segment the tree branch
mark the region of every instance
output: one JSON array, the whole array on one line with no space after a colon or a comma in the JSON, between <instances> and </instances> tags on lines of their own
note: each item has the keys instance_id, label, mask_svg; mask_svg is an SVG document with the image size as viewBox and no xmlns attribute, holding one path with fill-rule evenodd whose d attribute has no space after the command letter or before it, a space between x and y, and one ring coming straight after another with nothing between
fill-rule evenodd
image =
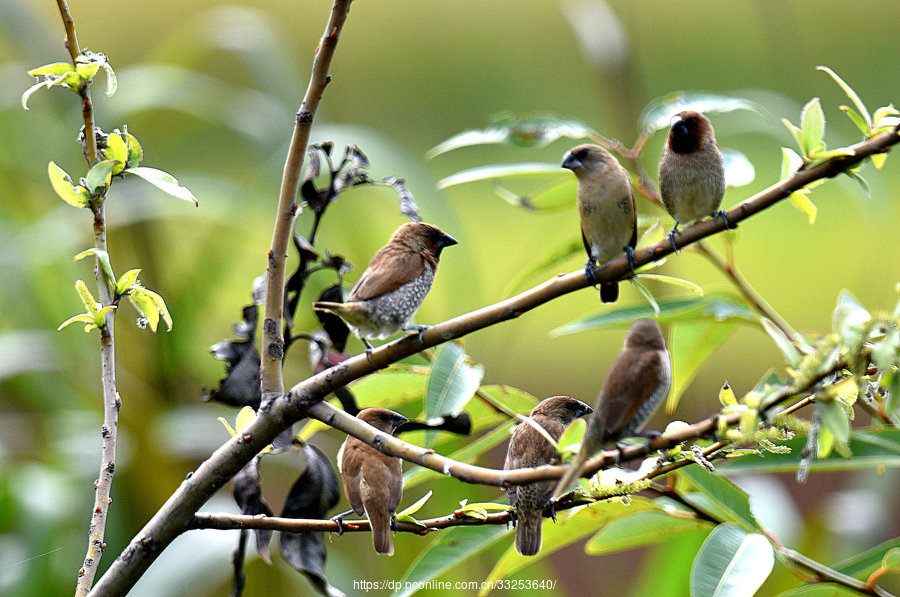
<instances>
[{"instance_id":1,"label":"tree branch","mask_svg":"<svg viewBox=\"0 0 900 597\"><path fill-rule=\"evenodd\" d=\"M299 208L296 200L298 192L301 171L314 117L325 88L331 79L328 73L341 31L349 13L351 0L335 0L330 17L315 55L308 87L296 119L292 137L284 169L271 247L268 254L265 310L263 324L261 367L261 386L263 403L284 393L282 363L285 349L284 338L280 335L284 309L284 287L287 252L295 217Z\"/></svg>"},{"instance_id":2,"label":"tree branch","mask_svg":"<svg viewBox=\"0 0 900 597\"><path fill-rule=\"evenodd\" d=\"M97 584L92 595L119 595L132 586L163 549L193 522L194 514L207 499L285 428L305 416L312 416L377 446L386 453L404 457L408 449L410 461L434 464L441 473L449 460L436 454L420 454L424 450L392 437L377 433L361 421L321 401L327 394L344 385L422 350L519 316L558 297L588 287L583 270L559 276L514 297L430 327L421 335L411 334L338 364L295 385L285 397L264 403L253 422L239 434L215 451L173 494L123 552ZM894 129L852 146L855 155L838 157L801 171L744 201L727 212L728 221L734 225L773 205L813 181L837 175L873 154L884 152L900 141L898 130ZM490 481L492 485L515 484L560 478L566 467L562 466L500 471L459 463L450 465L448 472L459 473L461 479L468 482ZM719 218L698 222L679 232L679 245L683 247L724 230L724 222ZM624 255L595 269L598 281L622 280L631 274ZM641 266L673 253L668 239L635 252L635 266ZM642 445L624 449L623 458L629 457L629 450L644 451ZM662 437L651 442L651 449L661 448ZM588 462L585 470L594 465L601 456Z\"/></svg>"}]
</instances>

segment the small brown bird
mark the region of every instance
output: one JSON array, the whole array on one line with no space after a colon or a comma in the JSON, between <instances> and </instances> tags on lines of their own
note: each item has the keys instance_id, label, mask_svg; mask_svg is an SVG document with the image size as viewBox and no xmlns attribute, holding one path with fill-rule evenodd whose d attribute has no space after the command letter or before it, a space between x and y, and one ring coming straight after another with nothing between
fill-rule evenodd
<instances>
[{"instance_id":1,"label":"small brown bird","mask_svg":"<svg viewBox=\"0 0 900 597\"><path fill-rule=\"evenodd\" d=\"M714 217L721 216L728 228L728 221L724 211L719 210L725 189L724 161L716 142L712 125L706 117L695 111L681 111L672 118L667 140L659 164L659 183L661 199L667 211L675 219L675 225L669 236L673 249L677 249L674 238L678 231L678 225L691 223L710 215Z\"/></svg>"},{"instance_id":2,"label":"small brown bird","mask_svg":"<svg viewBox=\"0 0 900 597\"><path fill-rule=\"evenodd\" d=\"M577 179L577 201L583 242L588 256L584 274L590 283L595 284L592 263L601 264L615 257L624 250L633 271L633 254L637 239L636 213L632 185L627 172L611 154L597 145L586 144L574 147L563 156L562 167L572 170ZM600 295L603 303L615 302L618 297L618 282L601 283Z\"/></svg>"},{"instance_id":3,"label":"small brown bird","mask_svg":"<svg viewBox=\"0 0 900 597\"><path fill-rule=\"evenodd\" d=\"M671 381L671 366L670 359L660 327L654 320L643 318L632 323L626 336L623 349L612 366L601 388L580 449L572 464L560 481L554 493L558 495L566 491L571 483L580 475L582 465L590 456L604 445L638 434L669 392Z\"/></svg>"},{"instance_id":4,"label":"small brown bird","mask_svg":"<svg viewBox=\"0 0 900 597\"><path fill-rule=\"evenodd\" d=\"M402 480L401 459L389 456L355 437L349 436L341 446L338 457L344 491L353 510L359 516L365 514L370 523L375 551L380 554L393 555L394 551L391 529L395 524L394 514L402 498ZM359 412L357 417L390 436L398 426L407 421L406 417L388 409L378 408L366 408Z\"/></svg>"},{"instance_id":5,"label":"small brown bird","mask_svg":"<svg viewBox=\"0 0 900 597\"><path fill-rule=\"evenodd\" d=\"M515 544L517 551L523 555L536 555L541 548L541 529L543 521L543 511L552 496L553 480L537 483L510 487L506 489L510 505L516 508L518 519ZM509 443L504 469L512 469L534 467L553 463L556 458L556 449L532 426L523 422L516 427ZM547 431L554 440L558 441L566 426L576 419L593 411L586 403L567 396L555 396L542 401L530 412L530 418Z\"/></svg>"},{"instance_id":6,"label":"small brown bird","mask_svg":"<svg viewBox=\"0 0 900 597\"><path fill-rule=\"evenodd\" d=\"M342 303L320 301L312 304L313 309L333 312L343 318L362 340L386 338L403 329L409 329L409 323L431 288L442 249L457 244L456 240L435 226L418 221L402 224L392 236L389 242L374 255L365 271L352 289L346 301Z\"/></svg>"}]
</instances>

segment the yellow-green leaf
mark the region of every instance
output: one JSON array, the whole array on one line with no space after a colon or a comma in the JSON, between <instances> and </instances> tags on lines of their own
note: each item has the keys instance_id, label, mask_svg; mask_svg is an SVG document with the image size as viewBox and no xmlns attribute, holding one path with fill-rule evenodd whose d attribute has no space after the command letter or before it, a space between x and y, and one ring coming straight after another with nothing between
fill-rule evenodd
<instances>
[{"instance_id":1,"label":"yellow-green leaf","mask_svg":"<svg viewBox=\"0 0 900 597\"><path fill-rule=\"evenodd\" d=\"M28 71L27 74L33 76L42 76L47 75L58 76L62 76L63 74L74 70L73 66L70 63L60 62L47 64Z\"/></svg>"},{"instance_id":2,"label":"yellow-green leaf","mask_svg":"<svg viewBox=\"0 0 900 597\"><path fill-rule=\"evenodd\" d=\"M157 327L160 315L159 311L152 298L141 292L137 292L135 288L128 296L129 299L135 307L146 319L151 331L156 332Z\"/></svg>"},{"instance_id":3,"label":"yellow-green leaf","mask_svg":"<svg viewBox=\"0 0 900 597\"><path fill-rule=\"evenodd\" d=\"M73 206L82 208L88 205L90 197L86 189L80 185L76 186L72 183L70 176L60 167L51 161L48 167L48 173L52 187L59 197L69 204Z\"/></svg>"},{"instance_id":4,"label":"yellow-green leaf","mask_svg":"<svg viewBox=\"0 0 900 597\"><path fill-rule=\"evenodd\" d=\"M77 322L83 322L95 327L94 319L91 315L87 313L83 313L72 317L68 319L58 326L57 331L61 330L71 324Z\"/></svg>"},{"instance_id":5,"label":"yellow-green leaf","mask_svg":"<svg viewBox=\"0 0 900 597\"><path fill-rule=\"evenodd\" d=\"M134 285L142 269L132 269L123 274L116 283L116 294L122 296L126 294Z\"/></svg>"},{"instance_id":6,"label":"yellow-green leaf","mask_svg":"<svg viewBox=\"0 0 900 597\"><path fill-rule=\"evenodd\" d=\"M83 82L91 81L99 70L101 64L94 62L84 63L76 65L76 71L82 78Z\"/></svg>"},{"instance_id":7,"label":"yellow-green leaf","mask_svg":"<svg viewBox=\"0 0 900 597\"><path fill-rule=\"evenodd\" d=\"M112 170L113 175L118 174L124 170L128 162L129 154L125 141L120 134L114 132L108 136L107 142L106 157L110 160L115 160L117 163Z\"/></svg>"},{"instance_id":8,"label":"yellow-green leaf","mask_svg":"<svg viewBox=\"0 0 900 597\"><path fill-rule=\"evenodd\" d=\"M637 278L648 279L666 283L682 287L687 289L700 296L704 295L702 288L698 285L685 279L659 274L652 274L642 273L634 275Z\"/></svg>"},{"instance_id":9,"label":"yellow-green leaf","mask_svg":"<svg viewBox=\"0 0 900 597\"><path fill-rule=\"evenodd\" d=\"M808 198L808 190L804 189L800 189L789 196L789 200L793 206L808 216L808 220L810 225L814 224L817 214L817 206Z\"/></svg>"},{"instance_id":10,"label":"yellow-green leaf","mask_svg":"<svg viewBox=\"0 0 900 597\"><path fill-rule=\"evenodd\" d=\"M801 146L805 155L811 156L824 146L825 119L819 98L815 97L808 102L803 108L801 112L801 128L803 133Z\"/></svg>"},{"instance_id":11,"label":"yellow-green leaf","mask_svg":"<svg viewBox=\"0 0 900 597\"><path fill-rule=\"evenodd\" d=\"M428 493L418 500L413 504L399 513L398 516L411 516L417 512L428 501L434 492L429 489Z\"/></svg>"},{"instance_id":12,"label":"yellow-green leaf","mask_svg":"<svg viewBox=\"0 0 900 597\"><path fill-rule=\"evenodd\" d=\"M723 406L737 406L738 403L736 399L733 391L727 381L726 381L720 390L719 394L719 398L720 402Z\"/></svg>"}]
</instances>

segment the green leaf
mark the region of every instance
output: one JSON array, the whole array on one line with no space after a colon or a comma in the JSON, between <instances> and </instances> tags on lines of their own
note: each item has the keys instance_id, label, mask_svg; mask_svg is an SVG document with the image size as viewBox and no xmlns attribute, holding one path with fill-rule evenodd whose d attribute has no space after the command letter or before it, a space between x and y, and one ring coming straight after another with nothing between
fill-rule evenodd
<instances>
[{"instance_id":1,"label":"green leaf","mask_svg":"<svg viewBox=\"0 0 900 597\"><path fill-rule=\"evenodd\" d=\"M123 297L134 285L142 269L133 269L128 271L116 282L115 289L116 294Z\"/></svg>"},{"instance_id":2,"label":"green leaf","mask_svg":"<svg viewBox=\"0 0 900 597\"><path fill-rule=\"evenodd\" d=\"M542 549L537 555L528 557L518 554L513 545L500 557L486 579L490 582L505 578L524 568L533 566L538 561L596 532L615 520L642 512L655 509L653 502L645 498L634 496L627 500L615 499L598 501L576 511L565 519L561 516L556 524L548 520L542 526Z\"/></svg>"},{"instance_id":3,"label":"green leaf","mask_svg":"<svg viewBox=\"0 0 900 597\"><path fill-rule=\"evenodd\" d=\"M143 158L143 151L141 146L136 137L126 131L123 133L128 151L127 168L134 168L140 165Z\"/></svg>"},{"instance_id":4,"label":"green leaf","mask_svg":"<svg viewBox=\"0 0 900 597\"><path fill-rule=\"evenodd\" d=\"M880 107L875 110L873 116L873 127L878 128L881 124L882 119L900 116L900 112L891 104Z\"/></svg>"},{"instance_id":5,"label":"green leaf","mask_svg":"<svg viewBox=\"0 0 900 597\"><path fill-rule=\"evenodd\" d=\"M814 224L817 214L817 206L808 198L808 189L801 189L794 192L788 197L792 205L800 211L807 215L810 226Z\"/></svg>"},{"instance_id":6,"label":"green leaf","mask_svg":"<svg viewBox=\"0 0 900 597\"><path fill-rule=\"evenodd\" d=\"M785 118L780 119L787 128L792 135L797 143L801 151L805 154L804 148L805 144L804 137L802 129L798 128Z\"/></svg>"},{"instance_id":7,"label":"green leaf","mask_svg":"<svg viewBox=\"0 0 900 597\"><path fill-rule=\"evenodd\" d=\"M433 491L429 490L425 495L413 504L399 513L398 515L411 516L417 512L430 498L433 494Z\"/></svg>"},{"instance_id":8,"label":"green leaf","mask_svg":"<svg viewBox=\"0 0 900 597\"><path fill-rule=\"evenodd\" d=\"M599 556L654 544L669 540L674 534L711 527L711 523L694 518L675 516L656 510L649 510L638 512L612 521L586 543L585 551L588 555Z\"/></svg>"},{"instance_id":9,"label":"green leaf","mask_svg":"<svg viewBox=\"0 0 900 597\"><path fill-rule=\"evenodd\" d=\"M875 168L878 170L882 169L886 161L888 153L871 154L870 158ZM861 176L857 175L858 180L863 180ZM866 191L867 196L870 194Z\"/></svg>"},{"instance_id":10,"label":"green leaf","mask_svg":"<svg viewBox=\"0 0 900 597\"><path fill-rule=\"evenodd\" d=\"M706 318L684 321L673 326L668 345L672 361L672 378L670 391L666 401L666 413L673 413L685 392L704 363L735 331L738 323L730 320L722 322Z\"/></svg>"},{"instance_id":11,"label":"green leaf","mask_svg":"<svg viewBox=\"0 0 900 597\"><path fill-rule=\"evenodd\" d=\"M110 160L115 160L117 163L112 171L113 175L119 174L126 167L128 160L128 149L124 140L120 134L114 132L108 136L107 142L106 157Z\"/></svg>"},{"instance_id":12,"label":"green leaf","mask_svg":"<svg viewBox=\"0 0 900 597\"><path fill-rule=\"evenodd\" d=\"M842 105L838 108L846 113L851 120L857 127L861 131L864 136L868 136L868 127L866 121L854 110L848 106Z\"/></svg>"},{"instance_id":13,"label":"green leaf","mask_svg":"<svg viewBox=\"0 0 900 597\"><path fill-rule=\"evenodd\" d=\"M846 170L844 173L857 182L860 188L866 196L867 198L871 198L871 194L869 186L867 180L856 171L852 170ZM886 154L875 154L881 157L886 157ZM872 158L876 158L873 154Z\"/></svg>"},{"instance_id":14,"label":"green leaf","mask_svg":"<svg viewBox=\"0 0 900 597\"><path fill-rule=\"evenodd\" d=\"M164 322L167 324L167 331L171 331L173 328L173 321L167 308L164 300L160 294L138 286L132 288L132 294L138 292L150 297L157 309Z\"/></svg>"},{"instance_id":15,"label":"green leaf","mask_svg":"<svg viewBox=\"0 0 900 597\"><path fill-rule=\"evenodd\" d=\"M107 96L111 96L117 91L117 76L108 61L104 61L101 65L105 72L107 81L106 94Z\"/></svg>"},{"instance_id":16,"label":"green leaf","mask_svg":"<svg viewBox=\"0 0 900 597\"><path fill-rule=\"evenodd\" d=\"M848 446L852 457L848 458L835 454L814 460L809 469L813 472L854 471L869 471L880 470L886 467L894 469L900 468L900 428L887 428L880 429L858 428L852 429ZM775 454L767 453L764 457L751 455L730 461L728 465L729 472L778 473L789 473L797 470L797 456L803 448L806 440L805 436L798 436L793 439L779 443L792 449L792 454Z\"/></svg>"},{"instance_id":17,"label":"green leaf","mask_svg":"<svg viewBox=\"0 0 900 597\"><path fill-rule=\"evenodd\" d=\"M854 344L862 331L862 327L871 320L871 315L848 290L843 289L838 298L838 302L832 317L833 325L833 329L842 336L847 344Z\"/></svg>"},{"instance_id":18,"label":"green leaf","mask_svg":"<svg viewBox=\"0 0 900 597\"><path fill-rule=\"evenodd\" d=\"M755 594L771 572L774 565L774 555L771 544L765 537L757 533L748 533L739 527L725 523L718 526L708 536L694 562L691 573L691 597L742 597Z\"/></svg>"},{"instance_id":19,"label":"green leaf","mask_svg":"<svg viewBox=\"0 0 900 597\"><path fill-rule=\"evenodd\" d=\"M192 202L195 206L200 205L198 201L188 189L178 184L178 181L172 176L166 172L154 168L144 167L130 167L124 170L124 173L133 174L152 184L164 192L176 198L187 201Z\"/></svg>"},{"instance_id":20,"label":"green leaf","mask_svg":"<svg viewBox=\"0 0 900 597\"><path fill-rule=\"evenodd\" d=\"M76 207L82 208L89 206L90 196L85 187L73 185L71 178L63 169L51 161L48 167L48 173L52 187L59 197L69 204Z\"/></svg>"},{"instance_id":21,"label":"green leaf","mask_svg":"<svg viewBox=\"0 0 900 597\"><path fill-rule=\"evenodd\" d=\"M784 180L793 175L803 164L803 159L794 151L788 148L782 147L782 167L780 180Z\"/></svg>"},{"instance_id":22,"label":"green leaf","mask_svg":"<svg viewBox=\"0 0 900 597\"><path fill-rule=\"evenodd\" d=\"M650 292L644 285L637 281L636 276L629 279L633 286L635 286L649 304L653 312L653 317L659 317L661 310L659 304Z\"/></svg>"},{"instance_id":23,"label":"green leaf","mask_svg":"<svg viewBox=\"0 0 900 597\"><path fill-rule=\"evenodd\" d=\"M816 400L816 409L820 416L822 423L831 433L839 443L845 444L849 441L850 425L848 414L846 410L839 401L833 400Z\"/></svg>"},{"instance_id":24,"label":"green leaf","mask_svg":"<svg viewBox=\"0 0 900 597\"><path fill-rule=\"evenodd\" d=\"M813 585L807 584L802 584L797 587L781 593L778 593L776 597L858 597L859 593L855 591L830 583L818 583Z\"/></svg>"},{"instance_id":25,"label":"green leaf","mask_svg":"<svg viewBox=\"0 0 900 597\"><path fill-rule=\"evenodd\" d=\"M87 187L92 196L97 196L109 185L113 171L117 165L116 160L111 159L107 159L94 164L87 173L86 180Z\"/></svg>"},{"instance_id":26,"label":"green leaf","mask_svg":"<svg viewBox=\"0 0 900 597\"><path fill-rule=\"evenodd\" d=\"M455 527L440 532L435 540L429 543L406 571L392 594L392 597L408 597L417 591L416 586L434 579L440 575L482 551L489 546L510 535L511 530L505 526L495 525L486 525L482 526L467 526Z\"/></svg>"},{"instance_id":27,"label":"green leaf","mask_svg":"<svg viewBox=\"0 0 900 597\"><path fill-rule=\"evenodd\" d=\"M686 110L695 110L704 114L725 113L740 110L747 110L762 114L766 113L759 105L754 102L741 98L715 94L678 91L656 99L650 102L643 111L640 118L640 129L643 134L648 135L658 130L667 129L670 125L671 117L678 112Z\"/></svg>"},{"instance_id":28,"label":"green leaf","mask_svg":"<svg viewBox=\"0 0 900 597\"><path fill-rule=\"evenodd\" d=\"M565 177L570 176L569 172L563 169L558 165L542 163L519 163L515 164L488 165L465 170L449 176L437 182L436 187L440 190L457 185L480 181L493 181L498 179L549 178L555 178L561 180Z\"/></svg>"},{"instance_id":29,"label":"green leaf","mask_svg":"<svg viewBox=\"0 0 900 597\"><path fill-rule=\"evenodd\" d=\"M700 505L701 509L711 508L716 511L711 513L715 516L740 525L748 531L762 530L751 510L749 496L729 479L718 472L710 472L699 466L691 465L681 468L678 472L679 478L688 480L706 500L698 500L697 494L689 493L685 495L687 501L693 505Z\"/></svg>"},{"instance_id":30,"label":"green leaf","mask_svg":"<svg viewBox=\"0 0 900 597\"><path fill-rule=\"evenodd\" d=\"M156 332L160 315L159 310L151 297L141 292L133 291L127 295L133 305L141 314L146 319L151 331Z\"/></svg>"},{"instance_id":31,"label":"green leaf","mask_svg":"<svg viewBox=\"0 0 900 597\"><path fill-rule=\"evenodd\" d=\"M866 127L863 133L867 134L872 127L872 123L867 109L858 95L850 86L829 67L820 65L816 69L826 73L840 86L856 108L859 114L864 120Z\"/></svg>"},{"instance_id":32,"label":"green leaf","mask_svg":"<svg viewBox=\"0 0 900 597\"><path fill-rule=\"evenodd\" d=\"M503 294L509 294L523 286L525 282L541 274L548 275L559 273L560 266L576 255L584 253L583 244L580 238L574 238L552 248L544 254L543 258L529 268L522 270L512 278L504 289Z\"/></svg>"},{"instance_id":33,"label":"green leaf","mask_svg":"<svg viewBox=\"0 0 900 597\"><path fill-rule=\"evenodd\" d=\"M68 72L71 72L75 70L73 66L69 63L62 62L58 62L41 66L27 71L27 74L36 77L50 75L59 77Z\"/></svg>"},{"instance_id":34,"label":"green leaf","mask_svg":"<svg viewBox=\"0 0 900 597\"><path fill-rule=\"evenodd\" d=\"M875 570L882 566L884 558L889 552L900 549L900 538L893 538L878 545L856 554L834 566L837 571L858 578L865 578L872 574Z\"/></svg>"},{"instance_id":35,"label":"green leaf","mask_svg":"<svg viewBox=\"0 0 900 597\"><path fill-rule=\"evenodd\" d=\"M431 373L426 386L425 403L425 417L430 418L447 413L458 414L479 387L484 371L483 365L474 365L458 343L452 342L441 345L436 351ZM437 435L437 431L427 431L425 446L430 447Z\"/></svg>"},{"instance_id":36,"label":"green leaf","mask_svg":"<svg viewBox=\"0 0 900 597\"><path fill-rule=\"evenodd\" d=\"M825 147L824 139L825 129L825 119L819 98L815 97L808 102L803 108L801 112L801 128L803 132L801 148L806 156L811 157Z\"/></svg>"},{"instance_id":37,"label":"green leaf","mask_svg":"<svg viewBox=\"0 0 900 597\"><path fill-rule=\"evenodd\" d=\"M71 317L58 326L57 330L59 331L73 323L80 322L86 323L85 331L89 331L94 328L97 327L94 318L90 314L84 313Z\"/></svg>"},{"instance_id":38,"label":"green leaf","mask_svg":"<svg viewBox=\"0 0 900 597\"><path fill-rule=\"evenodd\" d=\"M576 453L583 439L584 434L586 430L586 424L584 418L578 418L565 428L558 442L558 453L564 455L571 457Z\"/></svg>"},{"instance_id":39,"label":"green leaf","mask_svg":"<svg viewBox=\"0 0 900 597\"><path fill-rule=\"evenodd\" d=\"M39 89L42 88L49 88L57 83L58 80L50 79L46 79L37 83L36 83L27 89L21 96L21 104L24 110L29 110L27 103L31 95Z\"/></svg>"},{"instance_id":40,"label":"green leaf","mask_svg":"<svg viewBox=\"0 0 900 597\"><path fill-rule=\"evenodd\" d=\"M896 328L889 328L885 334L884 338L873 347L872 352L872 359L879 369L885 371L889 371L892 365L896 363L900 352L900 331Z\"/></svg>"},{"instance_id":41,"label":"green leaf","mask_svg":"<svg viewBox=\"0 0 900 597\"><path fill-rule=\"evenodd\" d=\"M643 273L634 275L637 278L653 280L685 288L700 296L704 295L702 288L698 285L685 279L659 274L647 274Z\"/></svg>"},{"instance_id":42,"label":"green leaf","mask_svg":"<svg viewBox=\"0 0 900 597\"><path fill-rule=\"evenodd\" d=\"M100 67L100 64L96 62L90 62L86 63L81 63L77 64L75 70L82 80L82 85L93 80Z\"/></svg>"},{"instance_id":43,"label":"green leaf","mask_svg":"<svg viewBox=\"0 0 900 597\"><path fill-rule=\"evenodd\" d=\"M533 116L520 117L510 112L495 116L493 125L485 129L465 131L437 145L426 153L426 158L430 159L447 152L459 148L478 145L507 143L518 146L533 147L543 147L560 138L582 139L596 135L594 130L582 122L549 113L544 113Z\"/></svg>"},{"instance_id":44,"label":"green leaf","mask_svg":"<svg viewBox=\"0 0 900 597\"><path fill-rule=\"evenodd\" d=\"M77 254L73 260L78 261L89 255L93 255L99 262L107 278L111 282L116 280L110 261L109 256L107 251L95 248L90 248Z\"/></svg>"},{"instance_id":45,"label":"green leaf","mask_svg":"<svg viewBox=\"0 0 900 597\"><path fill-rule=\"evenodd\" d=\"M767 318L763 317L760 322L764 330L772 339L785 357L792 368L796 368L800 363L802 356L797 348L773 322Z\"/></svg>"},{"instance_id":46,"label":"green leaf","mask_svg":"<svg viewBox=\"0 0 900 597\"><path fill-rule=\"evenodd\" d=\"M882 568L891 573L896 573L900 572L900 548L896 547L889 550L884 556L882 562Z\"/></svg>"}]
</instances>

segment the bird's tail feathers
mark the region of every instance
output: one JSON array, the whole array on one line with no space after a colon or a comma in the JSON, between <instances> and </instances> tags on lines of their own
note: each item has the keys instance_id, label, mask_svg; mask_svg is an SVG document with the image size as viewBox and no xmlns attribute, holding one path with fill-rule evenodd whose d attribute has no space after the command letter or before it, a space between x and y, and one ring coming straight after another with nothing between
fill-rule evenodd
<instances>
[{"instance_id":1,"label":"bird's tail feathers","mask_svg":"<svg viewBox=\"0 0 900 597\"><path fill-rule=\"evenodd\" d=\"M380 554L392 556L394 551L391 529L391 516L388 512L377 511L373 508L371 511L367 510L366 513L370 523L372 532L375 551Z\"/></svg>"},{"instance_id":2,"label":"bird's tail feathers","mask_svg":"<svg viewBox=\"0 0 900 597\"><path fill-rule=\"evenodd\" d=\"M345 309L343 303L339 303L324 301L317 301L312 304L312 308L316 311L335 312L339 312Z\"/></svg>"},{"instance_id":3,"label":"bird's tail feathers","mask_svg":"<svg viewBox=\"0 0 900 597\"><path fill-rule=\"evenodd\" d=\"M541 514L539 511L535 518L520 518L519 522L516 528L515 548L522 556L532 556L537 554L541 550L542 536L541 532L542 521Z\"/></svg>"}]
</instances>

